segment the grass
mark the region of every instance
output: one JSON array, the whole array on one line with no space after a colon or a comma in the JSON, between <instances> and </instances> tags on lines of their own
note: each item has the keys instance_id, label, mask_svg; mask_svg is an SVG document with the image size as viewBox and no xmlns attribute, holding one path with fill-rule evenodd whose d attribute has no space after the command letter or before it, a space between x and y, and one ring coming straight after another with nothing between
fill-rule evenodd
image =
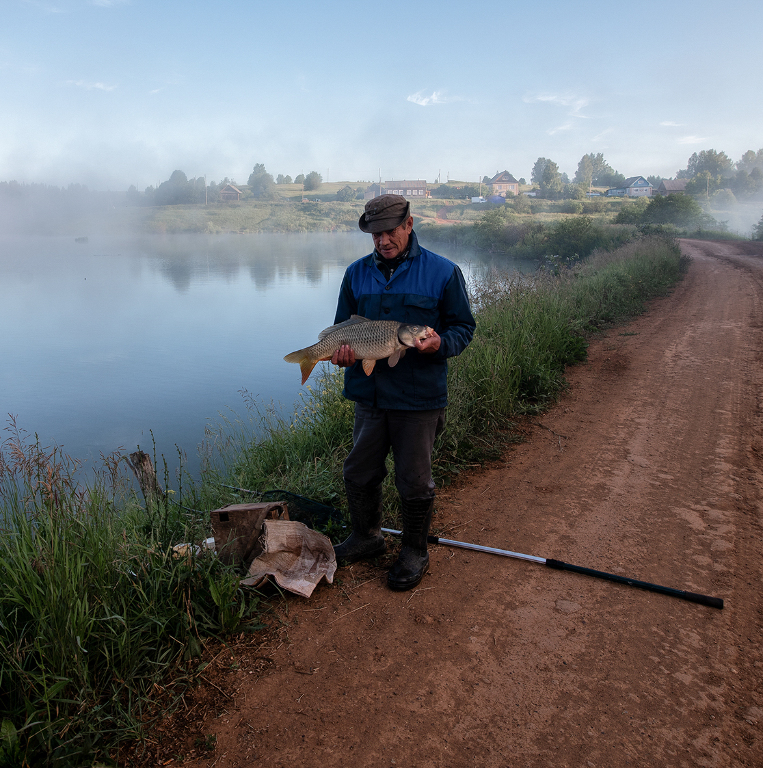
<instances>
[{"instance_id":1,"label":"grass","mask_svg":"<svg viewBox=\"0 0 763 768\"><path fill-rule=\"evenodd\" d=\"M123 741L141 737L150 724L173 706L201 672L199 657L207 640L258 627L258 598L245 595L239 585L239 575L203 550L180 555L171 546L178 541L201 541L207 534L207 517L191 510L210 510L241 498L223 485L260 490L281 488L343 508L342 463L351 445L353 405L342 397L342 374L325 366L305 389L297 410L287 419L250 397L246 418L209 428L203 445L201 482L166 495L140 504L126 481L120 456L105 457L102 470L84 487L77 482L77 464L55 449L45 449L11 424L0 454L0 579L0 766L43 765L77 766L114 756ZM471 288L478 324L472 344L450 364L448 423L435 448L434 465L438 484L468 467L494 457L512 436L511 424L519 415L541 411L563 391L565 366L585 358L588 335L642 311L646 299L666 293L680 276L684 265L675 242L655 236L568 266L561 263L530 278L495 273ZM397 498L389 478L385 491L387 519L394 520Z\"/></svg>"},{"instance_id":2,"label":"grass","mask_svg":"<svg viewBox=\"0 0 763 768\"><path fill-rule=\"evenodd\" d=\"M4 534L0 538L0 704L7 749L15 748L20 760L0 762L3 766L24 765L80 765L97 755L108 756L117 743L139 737L150 720L163 713L156 710L157 686L161 684L163 707L170 707L193 681L205 638L221 636L237 629L257 603L246 600L238 585L238 576L207 551L180 556L170 547L172 541L197 539L205 532L200 520L168 502L140 507L125 489L117 457L110 457L86 489L77 484L76 463L55 449L42 449L13 426L0 456L0 499Z\"/></svg>"}]
</instances>

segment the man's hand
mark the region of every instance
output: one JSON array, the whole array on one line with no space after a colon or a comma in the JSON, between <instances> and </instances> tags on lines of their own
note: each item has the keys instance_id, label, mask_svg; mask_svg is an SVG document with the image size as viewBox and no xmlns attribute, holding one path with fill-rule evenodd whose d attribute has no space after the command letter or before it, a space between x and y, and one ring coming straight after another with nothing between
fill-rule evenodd
<instances>
[{"instance_id":1,"label":"man's hand","mask_svg":"<svg viewBox=\"0 0 763 768\"><path fill-rule=\"evenodd\" d=\"M426 354L431 354L436 352L439 350L441 342L441 337L434 331L432 331L432 335L424 339L425 340L414 339L415 348L420 352Z\"/></svg>"},{"instance_id":2,"label":"man's hand","mask_svg":"<svg viewBox=\"0 0 763 768\"><path fill-rule=\"evenodd\" d=\"M350 366L356 362L356 359L354 351L349 345L343 345L332 356L331 361L333 364L341 367L346 367Z\"/></svg>"}]
</instances>

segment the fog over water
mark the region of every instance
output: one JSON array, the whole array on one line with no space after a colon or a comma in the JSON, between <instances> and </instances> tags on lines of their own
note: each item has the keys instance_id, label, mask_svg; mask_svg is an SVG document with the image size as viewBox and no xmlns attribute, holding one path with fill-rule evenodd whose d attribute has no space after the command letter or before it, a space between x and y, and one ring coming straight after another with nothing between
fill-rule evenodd
<instances>
[{"instance_id":1,"label":"fog over water","mask_svg":"<svg viewBox=\"0 0 763 768\"><path fill-rule=\"evenodd\" d=\"M245 416L244 390L265 404L273 402L290 411L301 390L299 368L283 361L284 354L315 342L319 331L332 323L341 279L346 265L370 251L371 238L360 233L315 233L300 235L205 236L201 235L130 238L95 236L78 243L71 237L8 237L0 239L0 280L4 296L0 337L0 414L16 416L20 428L39 436L42 445L57 444L89 465L112 450L151 450L151 429L159 451L176 467L176 444L187 453L187 466L194 475L200 466L197 451L207 425L234 414ZM484 263L471 253L446 253L460 263L466 274L484 269Z\"/></svg>"}]
</instances>

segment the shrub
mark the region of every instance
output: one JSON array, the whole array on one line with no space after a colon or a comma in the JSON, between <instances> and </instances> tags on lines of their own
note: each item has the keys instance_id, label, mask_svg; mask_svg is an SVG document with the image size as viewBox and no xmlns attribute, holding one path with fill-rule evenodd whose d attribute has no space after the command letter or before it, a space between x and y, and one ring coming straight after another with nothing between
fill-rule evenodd
<instances>
[{"instance_id":1,"label":"shrub","mask_svg":"<svg viewBox=\"0 0 763 768\"><path fill-rule=\"evenodd\" d=\"M763 240L763 214L758 223L753 227L752 234L752 239L757 241Z\"/></svg>"}]
</instances>

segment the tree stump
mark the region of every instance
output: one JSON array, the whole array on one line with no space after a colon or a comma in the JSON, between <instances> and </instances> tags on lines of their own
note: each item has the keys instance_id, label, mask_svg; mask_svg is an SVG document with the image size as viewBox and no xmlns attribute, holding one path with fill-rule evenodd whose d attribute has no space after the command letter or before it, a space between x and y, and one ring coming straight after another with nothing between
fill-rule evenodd
<instances>
[{"instance_id":1,"label":"tree stump","mask_svg":"<svg viewBox=\"0 0 763 768\"><path fill-rule=\"evenodd\" d=\"M155 469L149 455L139 450L130 454L126 458L127 463L135 475L143 495L147 502L152 501L164 500L166 496L157 479Z\"/></svg>"}]
</instances>

